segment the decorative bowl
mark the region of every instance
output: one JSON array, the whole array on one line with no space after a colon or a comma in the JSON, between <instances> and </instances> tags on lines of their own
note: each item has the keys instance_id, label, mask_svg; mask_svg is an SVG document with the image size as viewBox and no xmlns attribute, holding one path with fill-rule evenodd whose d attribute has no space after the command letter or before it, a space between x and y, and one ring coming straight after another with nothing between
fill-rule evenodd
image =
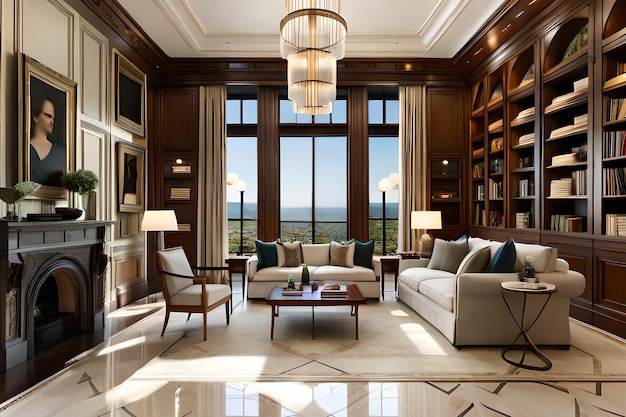
<instances>
[{"instance_id":1,"label":"decorative bowl","mask_svg":"<svg viewBox=\"0 0 626 417\"><path fill-rule=\"evenodd\" d=\"M55 208L55 210L56 214L61 214L63 220L74 220L78 218L82 215L83 211L84 210L74 208L66 207L59 207Z\"/></svg>"}]
</instances>

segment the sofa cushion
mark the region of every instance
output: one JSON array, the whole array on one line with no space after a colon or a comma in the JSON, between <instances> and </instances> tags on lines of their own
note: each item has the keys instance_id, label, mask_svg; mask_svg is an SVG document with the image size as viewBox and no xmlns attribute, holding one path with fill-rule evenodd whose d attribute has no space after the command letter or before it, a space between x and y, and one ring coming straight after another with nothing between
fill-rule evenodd
<instances>
[{"instance_id":1,"label":"sofa cushion","mask_svg":"<svg viewBox=\"0 0 626 417\"><path fill-rule=\"evenodd\" d=\"M292 242L278 242L277 249L278 266L283 267L281 266L293 267L301 265L303 263L301 242L297 241Z\"/></svg>"},{"instance_id":2,"label":"sofa cushion","mask_svg":"<svg viewBox=\"0 0 626 417\"><path fill-rule=\"evenodd\" d=\"M312 272L312 279L317 280L315 281L328 283L338 281L356 281L361 282L368 281L376 281L376 277L374 271L371 269L359 266L355 266L352 268L348 268L339 266L325 265L317 268L313 274Z\"/></svg>"},{"instance_id":3,"label":"sofa cushion","mask_svg":"<svg viewBox=\"0 0 626 417\"><path fill-rule=\"evenodd\" d=\"M517 258L516 256L515 243L513 239L509 239L500 245L492 257L485 271L486 272L515 272L515 265Z\"/></svg>"},{"instance_id":4,"label":"sofa cushion","mask_svg":"<svg viewBox=\"0 0 626 417\"><path fill-rule=\"evenodd\" d=\"M437 238L435 240L432 256L427 268L432 269L437 269L446 271L456 273L461 262L468 252L468 244L466 236L463 236L455 241L447 241Z\"/></svg>"},{"instance_id":5,"label":"sofa cushion","mask_svg":"<svg viewBox=\"0 0 626 417\"><path fill-rule=\"evenodd\" d=\"M479 248L485 247L491 245L492 241L478 237L469 237L468 239L468 243L469 251L471 252Z\"/></svg>"},{"instance_id":6,"label":"sofa cushion","mask_svg":"<svg viewBox=\"0 0 626 417\"><path fill-rule=\"evenodd\" d=\"M276 242L263 242L259 240L256 240L255 243L257 258L258 258L257 271L267 267L278 266L277 247Z\"/></svg>"},{"instance_id":7,"label":"sofa cushion","mask_svg":"<svg viewBox=\"0 0 626 417\"><path fill-rule=\"evenodd\" d=\"M374 248L374 241L370 240L367 242L361 242L355 239L348 240L348 243L355 243L354 261L354 265L362 266L373 270L372 260Z\"/></svg>"},{"instance_id":8,"label":"sofa cushion","mask_svg":"<svg viewBox=\"0 0 626 417\"><path fill-rule=\"evenodd\" d=\"M401 272L398 277L398 281L404 284L415 291L419 291L419 285L423 280L440 279L444 279L455 278L455 274L445 271L420 267L415 267L413 268L409 268Z\"/></svg>"},{"instance_id":9,"label":"sofa cushion","mask_svg":"<svg viewBox=\"0 0 626 417\"><path fill-rule=\"evenodd\" d=\"M456 273L458 275L463 273L480 272L485 270L488 265L490 261L490 246L484 246L476 249L468 253L462 261Z\"/></svg>"},{"instance_id":10,"label":"sofa cushion","mask_svg":"<svg viewBox=\"0 0 626 417\"><path fill-rule=\"evenodd\" d=\"M447 278L443 279L431 279L420 282L419 287L419 292L448 311L452 312L453 308L455 291L455 278Z\"/></svg>"},{"instance_id":11,"label":"sofa cushion","mask_svg":"<svg viewBox=\"0 0 626 417\"><path fill-rule=\"evenodd\" d=\"M330 265L337 266L352 268L354 265L354 260L355 244L353 243L343 245L337 242L332 241L330 245Z\"/></svg>"},{"instance_id":12,"label":"sofa cushion","mask_svg":"<svg viewBox=\"0 0 626 417\"><path fill-rule=\"evenodd\" d=\"M526 256L530 256L532 259L532 263L536 272L551 272L555 271L558 252L557 248L533 244L515 243L516 253L517 259L515 267L515 271L520 271L524 265Z\"/></svg>"}]
</instances>

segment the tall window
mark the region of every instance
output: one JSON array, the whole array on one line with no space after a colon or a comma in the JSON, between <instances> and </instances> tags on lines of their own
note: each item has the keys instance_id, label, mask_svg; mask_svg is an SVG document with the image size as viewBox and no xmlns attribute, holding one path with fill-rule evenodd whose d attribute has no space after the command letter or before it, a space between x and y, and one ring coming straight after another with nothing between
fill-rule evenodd
<instances>
[{"instance_id":1,"label":"tall window","mask_svg":"<svg viewBox=\"0 0 626 417\"><path fill-rule=\"evenodd\" d=\"M234 185L227 186L227 204L229 252L238 252L240 248L241 233L243 229L243 252L254 252L255 248L254 242L257 236L258 213L257 206L258 195L257 160L257 139L256 135L257 121L257 110L256 87L229 87L227 97L226 114L227 132L226 155L226 168L228 173L235 173L241 181L245 181L246 187L244 192L237 191Z\"/></svg>"},{"instance_id":2,"label":"tall window","mask_svg":"<svg viewBox=\"0 0 626 417\"><path fill-rule=\"evenodd\" d=\"M368 94L369 154L369 193L370 197L369 224L370 237L375 243L375 253L383 254L383 238L386 252L393 252L397 250L398 242L398 213L399 189L385 191L385 203L383 211L383 194L379 189L379 182L393 173L399 173L399 111L398 88L394 87L369 87Z\"/></svg>"},{"instance_id":3,"label":"tall window","mask_svg":"<svg viewBox=\"0 0 626 417\"><path fill-rule=\"evenodd\" d=\"M329 115L310 115L294 114L290 101L283 98L280 104L280 210L281 240L299 240L306 243L326 243L332 240L338 241L347 240L347 160L347 101L338 90L338 98L334 103L333 113Z\"/></svg>"}]
</instances>

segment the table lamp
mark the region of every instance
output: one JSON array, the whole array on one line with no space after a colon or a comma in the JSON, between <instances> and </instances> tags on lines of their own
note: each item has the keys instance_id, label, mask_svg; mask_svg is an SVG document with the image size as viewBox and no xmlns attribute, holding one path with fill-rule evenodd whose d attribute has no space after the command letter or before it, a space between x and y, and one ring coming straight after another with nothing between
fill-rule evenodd
<instances>
[{"instance_id":1,"label":"table lamp","mask_svg":"<svg viewBox=\"0 0 626 417\"><path fill-rule=\"evenodd\" d=\"M427 257L432 256L433 244L433 239L427 232L427 230L437 230L442 229L441 211L411 211L411 229L423 230L424 231L419 240L419 250L420 256Z\"/></svg>"},{"instance_id":2,"label":"table lamp","mask_svg":"<svg viewBox=\"0 0 626 417\"><path fill-rule=\"evenodd\" d=\"M164 239L164 231L178 231L178 225L176 215L174 210L146 210L144 213L141 225L141 231L153 231L157 232L157 239L156 244L157 250L161 250L165 248Z\"/></svg>"}]
</instances>

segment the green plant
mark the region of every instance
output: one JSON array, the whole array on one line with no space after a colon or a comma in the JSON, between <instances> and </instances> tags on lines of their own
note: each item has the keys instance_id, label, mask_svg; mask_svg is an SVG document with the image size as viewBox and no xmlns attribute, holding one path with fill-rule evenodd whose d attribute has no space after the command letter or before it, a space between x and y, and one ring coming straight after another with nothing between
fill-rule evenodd
<instances>
[{"instance_id":1,"label":"green plant","mask_svg":"<svg viewBox=\"0 0 626 417\"><path fill-rule=\"evenodd\" d=\"M16 184L10 188L0 188L0 199L1 199L8 204L13 204L18 203L26 197L37 190L41 185L37 183L32 181L25 181Z\"/></svg>"},{"instance_id":2,"label":"green plant","mask_svg":"<svg viewBox=\"0 0 626 417\"><path fill-rule=\"evenodd\" d=\"M75 172L66 172L64 180L64 186L68 191L75 192L81 195L89 194L94 191L98 183L97 177L95 173L89 170L80 169Z\"/></svg>"}]
</instances>

